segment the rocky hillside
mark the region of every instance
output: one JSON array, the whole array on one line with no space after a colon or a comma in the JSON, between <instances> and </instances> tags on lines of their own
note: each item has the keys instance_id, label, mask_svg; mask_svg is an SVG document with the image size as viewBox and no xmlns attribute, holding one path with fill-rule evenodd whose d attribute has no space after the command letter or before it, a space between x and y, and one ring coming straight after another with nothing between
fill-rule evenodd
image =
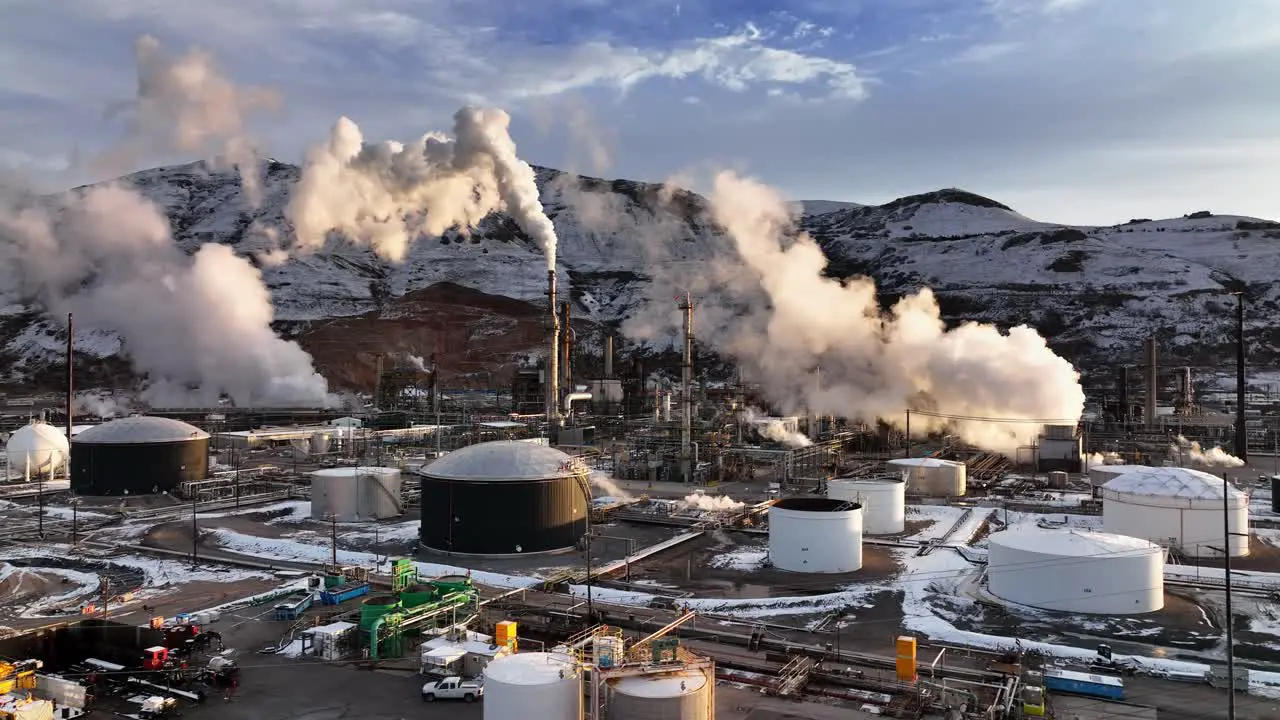
<instances>
[{"instance_id":1,"label":"rocky hillside","mask_svg":"<svg viewBox=\"0 0 1280 720\"><path fill-rule=\"evenodd\" d=\"M1071 227L1030 219L993 200L958 190L944 190L873 206L826 202L795 204L800 225L823 244L834 276L867 274L879 281L885 300L927 284L935 289L949 319L1037 326L1063 354L1087 368L1135 360L1142 338L1156 330L1168 360L1212 365L1228 357L1233 328L1229 290L1249 290L1252 362L1273 365L1280 332L1272 321L1278 308L1273 269L1280 260L1280 223L1200 212L1169 220L1136 219L1115 227ZM493 373L504 374L538 348L540 316L524 302L542 303L545 282L539 251L508 219L495 216L468 238L455 234L420 241L402 265L384 263L366 249L335 242L316 254L264 269L281 328L314 354L320 370L340 385L366 385L376 353L437 354L447 374L489 382ZM652 274L668 263L697 264L713 254L718 241L703 212L706 203L697 195L624 180L605 181L538 169L544 203L558 230L561 286L570 293L584 344L593 345L594 329L615 325L642 307ZM126 178L168 212L176 240L189 250L208 242L228 244L247 255L269 248L268 232L289 228L281 213L299 173L295 166L274 162L269 165L264 202L253 208L244 202L235 176L211 173L199 164L152 169ZM35 308L16 295L8 297L0 321L0 359L14 368L9 380L49 378L63 342ZM108 336L82 335L77 342L87 361L101 360L88 379L119 380L118 341Z\"/></svg>"}]
</instances>

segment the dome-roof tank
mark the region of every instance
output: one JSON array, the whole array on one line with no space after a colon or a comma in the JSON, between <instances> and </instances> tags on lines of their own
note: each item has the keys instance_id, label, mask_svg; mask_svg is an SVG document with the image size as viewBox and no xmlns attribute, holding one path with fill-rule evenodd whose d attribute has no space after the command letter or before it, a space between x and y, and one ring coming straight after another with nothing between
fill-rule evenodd
<instances>
[{"instance_id":1,"label":"dome-roof tank","mask_svg":"<svg viewBox=\"0 0 1280 720\"><path fill-rule=\"evenodd\" d=\"M1235 487L1225 483L1223 479L1209 473L1189 468L1171 467L1135 467L1130 471L1116 476L1102 486L1104 490L1110 493L1149 497L1188 500L1213 500L1221 504L1225 486L1232 506L1247 502L1247 496Z\"/></svg>"},{"instance_id":2,"label":"dome-roof tank","mask_svg":"<svg viewBox=\"0 0 1280 720\"><path fill-rule=\"evenodd\" d=\"M98 444L137 444L179 442L209 438L209 434L190 424L174 419L150 416L132 416L111 421L91 427L78 434L74 439L75 443Z\"/></svg>"},{"instance_id":3,"label":"dome-roof tank","mask_svg":"<svg viewBox=\"0 0 1280 720\"><path fill-rule=\"evenodd\" d=\"M515 441L493 441L468 446L451 452L422 469L422 474L432 477L455 480L497 481L508 480L525 480L561 477L571 474L569 468L574 458L561 451L544 445Z\"/></svg>"}]
</instances>

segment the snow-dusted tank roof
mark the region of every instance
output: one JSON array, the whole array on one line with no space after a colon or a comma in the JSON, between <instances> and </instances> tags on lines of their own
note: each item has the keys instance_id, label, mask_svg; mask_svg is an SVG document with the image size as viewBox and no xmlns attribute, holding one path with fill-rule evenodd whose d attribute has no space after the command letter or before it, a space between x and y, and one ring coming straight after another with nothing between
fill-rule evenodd
<instances>
[{"instance_id":1,"label":"snow-dusted tank roof","mask_svg":"<svg viewBox=\"0 0 1280 720\"><path fill-rule=\"evenodd\" d=\"M452 451L423 468L420 473L429 477L452 480L499 481L513 481L558 478L571 474L572 457L563 452L544 445L515 441L495 441L476 444Z\"/></svg>"},{"instance_id":2,"label":"snow-dusted tank roof","mask_svg":"<svg viewBox=\"0 0 1280 720\"><path fill-rule=\"evenodd\" d=\"M64 454L68 451L68 443L65 435L65 431L45 422L34 422L20 428L12 433L6 444L6 449L12 458L27 453L47 453L54 451Z\"/></svg>"},{"instance_id":3,"label":"snow-dusted tank roof","mask_svg":"<svg viewBox=\"0 0 1280 720\"><path fill-rule=\"evenodd\" d=\"M619 679L611 687L616 692L635 697L656 699L677 698L695 693L705 687L707 683L706 677L702 672L687 670L682 672L663 675L635 675Z\"/></svg>"},{"instance_id":4,"label":"snow-dusted tank roof","mask_svg":"<svg viewBox=\"0 0 1280 720\"><path fill-rule=\"evenodd\" d=\"M965 464L964 463L936 458L928 457L923 457L919 458L902 458L889 460L888 463L896 466L907 467L926 467L930 468L945 467L953 467Z\"/></svg>"},{"instance_id":5,"label":"snow-dusted tank roof","mask_svg":"<svg viewBox=\"0 0 1280 720\"><path fill-rule=\"evenodd\" d=\"M1226 487L1232 506L1247 503L1247 496L1235 487L1228 484L1220 477L1195 469L1175 467L1135 467L1132 471L1118 475L1105 483L1102 487L1105 498L1121 499L1125 496L1135 496L1141 498L1155 498L1185 501L1215 501L1220 505L1223 500L1224 487Z\"/></svg>"},{"instance_id":6,"label":"snow-dusted tank roof","mask_svg":"<svg viewBox=\"0 0 1280 720\"><path fill-rule=\"evenodd\" d=\"M1012 529L994 533L989 537L989 542L1013 549L1044 555L1071 557L1129 557L1161 552L1160 546L1146 540L1110 533L1072 529L1048 529L1035 527Z\"/></svg>"},{"instance_id":7,"label":"snow-dusted tank roof","mask_svg":"<svg viewBox=\"0 0 1280 720\"><path fill-rule=\"evenodd\" d=\"M74 437L75 443L96 444L138 444L178 442L205 439L209 438L209 434L190 424L174 419L150 416L132 416L106 422L86 429Z\"/></svg>"}]
</instances>

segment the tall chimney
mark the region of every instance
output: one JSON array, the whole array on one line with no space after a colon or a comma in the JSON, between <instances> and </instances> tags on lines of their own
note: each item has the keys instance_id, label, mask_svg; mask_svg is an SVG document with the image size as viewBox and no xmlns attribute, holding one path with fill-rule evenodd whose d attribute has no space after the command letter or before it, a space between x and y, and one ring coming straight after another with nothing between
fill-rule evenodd
<instances>
[{"instance_id":1,"label":"tall chimney","mask_svg":"<svg viewBox=\"0 0 1280 720\"><path fill-rule=\"evenodd\" d=\"M1246 402L1246 355L1244 337L1244 292L1238 293L1237 322L1237 411L1234 454L1242 460L1247 462L1248 458L1247 447Z\"/></svg>"},{"instance_id":2,"label":"tall chimney","mask_svg":"<svg viewBox=\"0 0 1280 720\"><path fill-rule=\"evenodd\" d=\"M573 382L571 365L572 351L572 332L570 302L563 302L561 306L562 320L562 331L563 353L561 358L562 368L561 383L568 391L572 392Z\"/></svg>"},{"instance_id":3,"label":"tall chimney","mask_svg":"<svg viewBox=\"0 0 1280 720\"><path fill-rule=\"evenodd\" d=\"M1154 427L1156 423L1156 418L1158 394L1158 381L1159 375L1157 345L1155 336L1151 336L1146 342L1145 382L1146 388L1144 414L1144 424L1150 427Z\"/></svg>"},{"instance_id":4,"label":"tall chimney","mask_svg":"<svg viewBox=\"0 0 1280 720\"><path fill-rule=\"evenodd\" d=\"M687 292L679 307L684 313L684 343L682 367L681 432L681 468L684 482L691 482L693 474L692 441L692 431L691 427L692 413L693 353L693 313L694 307L690 296Z\"/></svg>"},{"instance_id":5,"label":"tall chimney","mask_svg":"<svg viewBox=\"0 0 1280 720\"><path fill-rule=\"evenodd\" d=\"M1129 392L1131 383L1130 384L1129 368L1127 365L1119 367L1118 384L1119 421L1127 425L1131 420L1131 400Z\"/></svg>"},{"instance_id":6,"label":"tall chimney","mask_svg":"<svg viewBox=\"0 0 1280 720\"><path fill-rule=\"evenodd\" d=\"M73 427L74 407L73 362L74 336L73 314L68 312L67 319L66 376L66 413L65 430L68 443L68 451L64 473L70 478L70 451ZM54 472L51 467L50 472Z\"/></svg>"},{"instance_id":7,"label":"tall chimney","mask_svg":"<svg viewBox=\"0 0 1280 720\"><path fill-rule=\"evenodd\" d=\"M605 338L604 353L604 378L613 378L613 336L608 334Z\"/></svg>"},{"instance_id":8,"label":"tall chimney","mask_svg":"<svg viewBox=\"0 0 1280 720\"><path fill-rule=\"evenodd\" d=\"M557 425L559 419L558 356L560 351L559 342L559 319L556 304L556 279L554 270L548 270L548 337L549 351L547 357L544 385L546 393L545 410L548 424L552 426Z\"/></svg>"}]
</instances>

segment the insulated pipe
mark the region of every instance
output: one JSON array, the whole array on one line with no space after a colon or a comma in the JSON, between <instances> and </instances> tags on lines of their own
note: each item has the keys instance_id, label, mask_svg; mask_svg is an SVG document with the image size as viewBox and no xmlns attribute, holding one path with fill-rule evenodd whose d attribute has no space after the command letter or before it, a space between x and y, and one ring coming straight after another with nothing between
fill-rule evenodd
<instances>
[{"instance_id":1,"label":"insulated pipe","mask_svg":"<svg viewBox=\"0 0 1280 720\"><path fill-rule=\"evenodd\" d=\"M572 404L577 401L590 400L594 397L591 392L575 392L567 395L564 400L564 414L567 416L571 414L572 408Z\"/></svg>"}]
</instances>

